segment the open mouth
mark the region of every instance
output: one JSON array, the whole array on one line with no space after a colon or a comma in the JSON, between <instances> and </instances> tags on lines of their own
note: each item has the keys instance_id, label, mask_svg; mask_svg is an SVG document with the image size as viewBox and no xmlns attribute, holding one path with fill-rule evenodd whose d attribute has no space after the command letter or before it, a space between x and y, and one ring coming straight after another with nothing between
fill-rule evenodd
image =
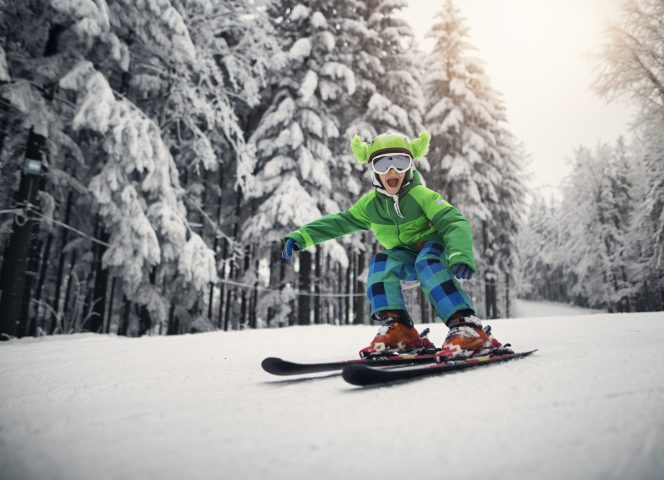
<instances>
[{"instance_id":1,"label":"open mouth","mask_svg":"<svg viewBox=\"0 0 664 480\"><path fill-rule=\"evenodd\" d=\"M394 178L392 179L388 179L386 183L391 188L395 188L397 187L399 183L399 179L394 179Z\"/></svg>"}]
</instances>

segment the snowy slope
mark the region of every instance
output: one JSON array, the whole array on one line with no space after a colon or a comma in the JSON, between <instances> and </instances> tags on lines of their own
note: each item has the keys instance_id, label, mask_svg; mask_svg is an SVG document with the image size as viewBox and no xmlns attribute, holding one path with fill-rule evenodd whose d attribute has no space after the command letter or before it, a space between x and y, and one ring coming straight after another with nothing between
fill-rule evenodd
<instances>
[{"instance_id":1,"label":"snowy slope","mask_svg":"<svg viewBox=\"0 0 664 480\"><path fill-rule=\"evenodd\" d=\"M3 479L341 479L415 478L420 479L663 479L664 473L664 313L509 319L493 321L495 337L512 342L520 350L539 348L535 356L505 364L402 384L365 390L349 386L337 375L322 374L315 378L285 379L268 375L258 366L263 356L274 355L296 360L332 360L352 355L374 335L375 328L324 326L134 339L89 335L14 341L0 345L0 472ZM441 325L433 325L432 339L439 343L447 330Z\"/></svg>"},{"instance_id":2,"label":"snowy slope","mask_svg":"<svg viewBox=\"0 0 664 480\"><path fill-rule=\"evenodd\" d=\"M513 317L530 317L555 316L583 315L587 314L602 313L602 311L560 303L544 301L532 301L519 299L515 303L514 308Z\"/></svg>"}]
</instances>

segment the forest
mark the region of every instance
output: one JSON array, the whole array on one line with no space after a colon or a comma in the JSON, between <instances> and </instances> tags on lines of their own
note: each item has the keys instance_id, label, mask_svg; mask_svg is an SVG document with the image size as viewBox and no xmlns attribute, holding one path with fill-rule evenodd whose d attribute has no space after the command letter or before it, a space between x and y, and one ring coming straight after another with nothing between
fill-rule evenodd
<instances>
[{"instance_id":1,"label":"forest","mask_svg":"<svg viewBox=\"0 0 664 480\"><path fill-rule=\"evenodd\" d=\"M543 198L526 187L526 149L510 129L501 94L493 88L462 13L453 0L440 1L430 35L435 41L431 51L421 51L407 22L399 14L405 0L23 0L0 0L0 262L0 334L5 338L88 331L133 336L299 325L369 323L365 276L370 258L380 249L370 232L345 236L302 252L293 264L281 261L282 237L323 214L345 210L372 186L370 173L353 159L349 139L393 131L412 137L424 129L433 134L429 154L418 166L427 184L460 209L472 223L478 272L466 285L483 317L508 317L516 294L621 311L664 310L664 1L636 0L625 4L620 24L614 25L597 57L596 93L609 99L624 97L640 107L632 138L576 150L573 170L558 199ZM433 322L433 309L416 285L403 286L414 318Z\"/></svg>"},{"instance_id":2,"label":"forest","mask_svg":"<svg viewBox=\"0 0 664 480\"><path fill-rule=\"evenodd\" d=\"M596 53L597 75L594 87L597 93L608 99L625 98L637 107L636 117L632 121L631 138L621 137L611 144L601 143L594 146L581 146L572 153L572 172L563 185L560 199L549 199L533 194L533 200L520 240L521 277L520 294L525 298L541 298L619 312L664 310L664 26L664 2L659 0L625 2L620 24L609 27L606 44Z\"/></svg>"}]
</instances>

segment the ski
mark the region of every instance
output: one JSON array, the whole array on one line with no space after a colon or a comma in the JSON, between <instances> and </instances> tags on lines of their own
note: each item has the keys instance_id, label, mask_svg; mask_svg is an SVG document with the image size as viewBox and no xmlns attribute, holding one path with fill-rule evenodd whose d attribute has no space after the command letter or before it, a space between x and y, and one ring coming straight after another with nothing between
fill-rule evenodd
<instances>
[{"instance_id":1,"label":"ski","mask_svg":"<svg viewBox=\"0 0 664 480\"><path fill-rule=\"evenodd\" d=\"M394 365L403 365L427 363L435 362L435 354L396 354L387 356L378 356L374 357L322 363L296 363L274 357L265 358L262 362L262 368L269 373L282 376L293 375L316 373L339 370L352 365L358 365L376 367Z\"/></svg>"},{"instance_id":2,"label":"ski","mask_svg":"<svg viewBox=\"0 0 664 480\"><path fill-rule=\"evenodd\" d=\"M491 355L461 360L451 361L440 363L434 363L429 365L397 366L393 368L375 368L370 364L350 364L344 367L342 373L343 378L349 383L359 386L375 385L398 381L408 380L425 376L440 374L467 369L479 366L492 364L525 357L537 351L532 350L526 352Z\"/></svg>"}]
</instances>

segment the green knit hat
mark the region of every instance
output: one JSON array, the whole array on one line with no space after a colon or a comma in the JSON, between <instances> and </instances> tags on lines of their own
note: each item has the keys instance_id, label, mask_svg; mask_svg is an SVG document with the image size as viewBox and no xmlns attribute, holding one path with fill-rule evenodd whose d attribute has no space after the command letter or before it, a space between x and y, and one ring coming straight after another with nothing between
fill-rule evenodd
<instances>
[{"instance_id":1,"label":"green knit hat","mask_svg":"<svg viewBox=\"0 0 664 480\"><path fill-rule=\"evenodd\" d=\"M390 153L396 153L409 154L413 159L418 159L426 155L428 151L431 136L427 131L422 131L417 138L410 140L406 137L402 135L393 133L384 133L375 137L371 143L363 142L359 135L354 136L351 142L351 148L356 159L362 164L369 162L378 155Z\"/></svg>"}]
</instances>

